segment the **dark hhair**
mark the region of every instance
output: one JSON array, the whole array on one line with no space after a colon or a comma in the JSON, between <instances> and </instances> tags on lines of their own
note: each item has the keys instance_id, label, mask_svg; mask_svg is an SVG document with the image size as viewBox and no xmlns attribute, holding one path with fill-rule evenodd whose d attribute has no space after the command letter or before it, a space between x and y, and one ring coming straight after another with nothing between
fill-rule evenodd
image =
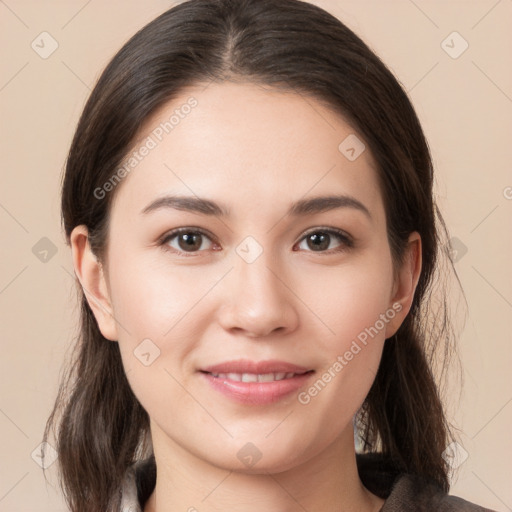
<instances>
[{"instance_id":1,"label":"dark hhair","mask_svg":"<svg viewBox=\"0 0 512 512\"><path fill-rule=\"evenodd\" d=\"M297 0L189 0L168 10L135 34L114 57L100 77L81 115L67 160L62 189L62 218L68 243L74 226L87 225L92 249L102 260L107 242L109 211L114 192L99 200L94 193L116 172L147 118L188 86L213 81L246 81L315 98L339 114L362 136L378 165L379 180L386 211L388 235L394 263L400 262L409 234L415 230L421 235L423 266L411 310L397 333L386 341L377 375L357 418L364 451L380 451L400 470L430 478L446 491L450 488L448 470L442 455L451 435L436 382L434 357L442 346L442 375L450 350L451 332L444 295L436 307L430 300L446 228L433 199L433 168L428 146L411 102L394 76L365 43L340 21L319 7ZM119 497L117 492L128 465L152 453L148 415L133 394L123 370L118 344L104 339L80 286L81 326L73 361L63 378L57 400L45 429L45 441L51 429L58 429L56 439L62 487L72 512L117 510Z\"/></svg>"}]
</instances>

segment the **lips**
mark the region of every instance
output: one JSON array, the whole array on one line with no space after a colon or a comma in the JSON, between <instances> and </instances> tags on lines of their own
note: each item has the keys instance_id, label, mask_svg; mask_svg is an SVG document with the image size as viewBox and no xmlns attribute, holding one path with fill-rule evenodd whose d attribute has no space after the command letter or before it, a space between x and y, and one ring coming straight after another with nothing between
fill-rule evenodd
<instances>
[{"instance_id":1,"label":"lips","mask_svg":"<svg viewBox=\"0 0 512 512\"><path fill-rule=\"evenodd\" d=\"M226 374L230 373L241 374L253 374L286 373L304 374L311 369L304 367L281 361L274 360L262 361L257 362L248 360L237 360L222 363L203 368L202 371L209 373L220 374Z\"/></svg>"},{"instance_id":2,"label":"lips","mask_svg":"<svg viewBox=\"0 0 512 512\"><path fill-rule=\"evenodd\" d=\"M215 373L211 372L210 374L216 378L227 379L239 382L270 382L282 380L291 378L299 374L292 372L287 373L283 372L267 373L262 374L244 373Z\"/></svg>"},{"instance_id":3,"label":"lips","mask_svg":"<svg viewBox=\"0 0 512 512\"><path fill-rule=\"evenodd\" d=\"M215 389L234 401L246 404L269 404L280 400L286 396L302 387L314 372L314 370L282 361L262 361L258 362L246 360L237 360L223 363L203 368L200 371L209 384Z\"/></svg>"}]
</instances>

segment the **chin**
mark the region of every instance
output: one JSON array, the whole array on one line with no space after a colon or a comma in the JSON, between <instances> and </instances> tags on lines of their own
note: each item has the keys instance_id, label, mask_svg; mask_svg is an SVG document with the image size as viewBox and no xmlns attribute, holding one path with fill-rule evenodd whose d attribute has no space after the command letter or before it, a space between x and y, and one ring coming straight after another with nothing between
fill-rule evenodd
<instances>
[{"instance_id":1,"label":"chin","mask_svg":"<svg viewBox=\"0 0 512 512\"><path fill-rule=\"evenodd\" d=\"M248 441L235 443L234 450L232 447L221 449L223 451L217 454L210 451L205 458L206 461L215 466L222 469L239 473L255 475L256 474L280 473L294 468L306 462L307 458L305 454L304 448L297 443L291 444L287 447L281 445L281 449L277 449L274 443L265 442L255 443ZM234 452L234 457L231 455L225 456Z\"/></svg>"}]
</instances>

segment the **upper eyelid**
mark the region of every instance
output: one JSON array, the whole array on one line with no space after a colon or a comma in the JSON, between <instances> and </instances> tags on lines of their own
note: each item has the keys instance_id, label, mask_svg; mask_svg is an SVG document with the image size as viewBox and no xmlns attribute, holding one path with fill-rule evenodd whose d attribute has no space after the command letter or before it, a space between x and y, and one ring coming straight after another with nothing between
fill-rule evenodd
<instances>
[{"instance_id":1,"label":"upper eyelid","mask_svg":"<svg viewBox=\"0 0 512 512\"><path fill-rule=\"evenodd\" d=\"M216 237L207 230L199 227L190 226L186 227L177 228L166 233L159 239L160 243L164 245L167 241L176 237L183 233L191 232L192 233L198 233L209 238L214 243L216 243ZM302 241L306 236L318 232L325 232L340 237L341 239L345 238L347 243L354 244L354 237L344 230L343 229L325 226L316 226L318 227L313 227L304 232L297 243ZM197 253L204 251L196 251Z\"/></svg>"},{"instance_id":2,"label":"upper eyelid","mask_svg":"<svg viewBox=\"0 0 512 512\"><path fill-rule=\"evenodd\" d=\"M208 236L213 242L217 238L213 234L203 228L191 226L189 227L177 228L169 231L163 234L159 239L159 241L164 241L170 238L173 238L178 235L184 233L197 233Z\"/></svg>"},{"instance_id":3,"label":"upper eyelid","mask_svg":"<svg viewBox=\"0 0 512 512\"><path fill-rule=\"evenodd\" d=\"M344 236L347 238L352 240L353 238L349 233L344 230L340 228L337 228L325 226L318 226L320 227L315 227L307 230L307 231L303 233L302 238L307 235L312 233L319 232L325 232L335 234L339 236Z\"/></svg>"},{"instance_id":4,"label":"upper eyelid","mask_svg":"<svg viewBox=\"0 0 512 512\"><path fill-rule=\"evenodd\" d=\"M355 238L343 229L337 228L324 227L320 226L321 227L316 227L306 231L301 237L299 241L300 243L306 237L310 234L318 232L325 232L338 237L342 242L346 244L347 247L353 247L355 244ZM324 252L329 252L327 251L321 251Z\"/></svg>"}]
</instances>

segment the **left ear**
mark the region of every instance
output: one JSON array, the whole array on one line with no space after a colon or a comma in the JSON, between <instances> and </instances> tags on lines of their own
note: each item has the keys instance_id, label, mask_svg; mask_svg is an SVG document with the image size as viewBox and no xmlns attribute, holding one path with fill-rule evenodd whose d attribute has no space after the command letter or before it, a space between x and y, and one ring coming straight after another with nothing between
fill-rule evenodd
<instances>
[{"instance_id":1,"label":"left ear","mask_svg":"<svg viewBox=\"0 0 512 512\"><path fill-rule=\"evenodd\" d=\"M422 250L421 237L417 231L410 234L404 254L402 263L396 274L390 303L390 307L396 314L386 325L386 340L395 334L409 312L411 307L421 271L422 265Z\"/></svg>"}]
</instances>

